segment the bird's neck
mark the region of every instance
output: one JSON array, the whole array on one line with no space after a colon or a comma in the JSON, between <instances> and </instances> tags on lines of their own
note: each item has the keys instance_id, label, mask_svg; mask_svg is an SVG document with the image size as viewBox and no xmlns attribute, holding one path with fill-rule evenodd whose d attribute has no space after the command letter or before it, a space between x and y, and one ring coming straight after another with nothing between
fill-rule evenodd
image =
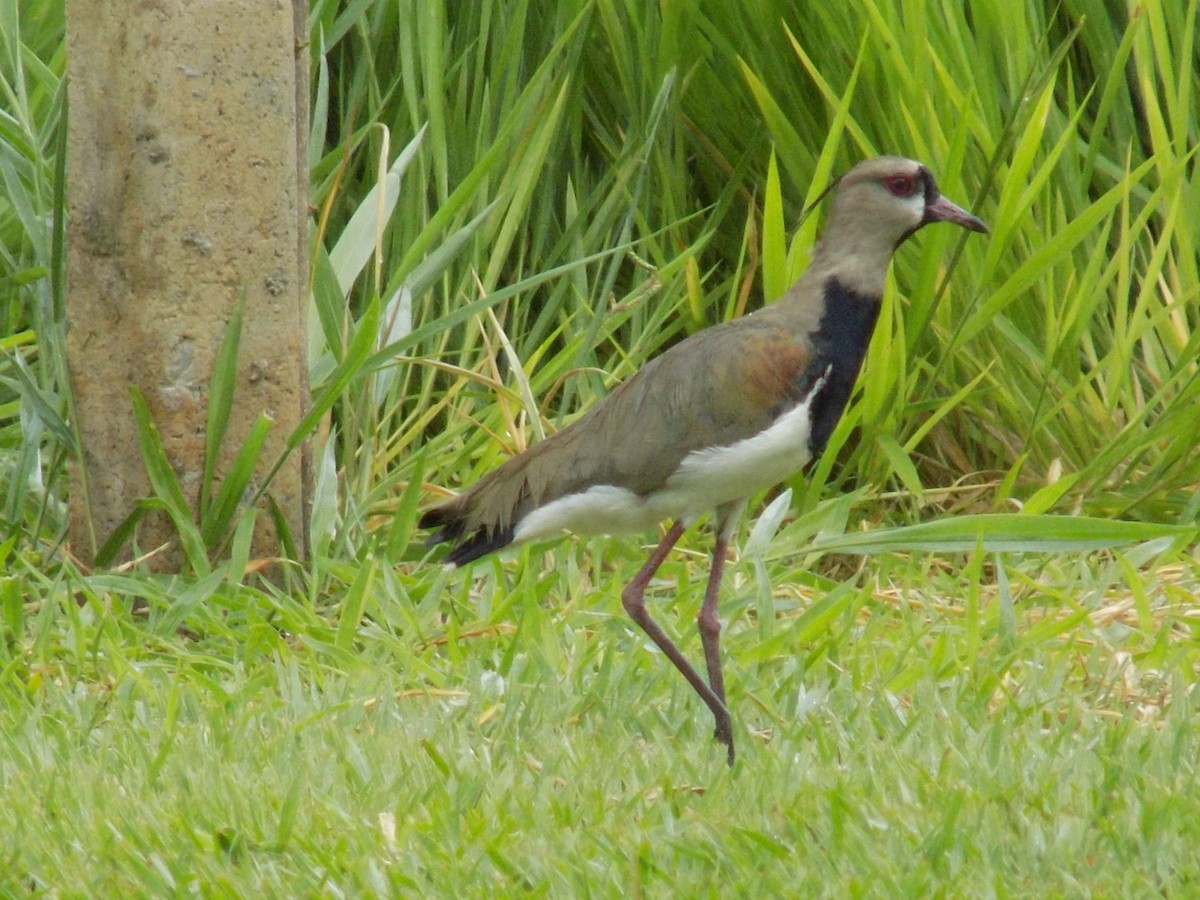
<instances>
[{"instance_id":1,"label":"bird's neck","mask_svg":"<svg viewBox=\"0 0 1200 900\"><path fill-rule=\"evenodd\" d=\"M862 297L882 298L888 268L895 247L876 241L864 241L852 235L841 235L831 230L815 245L812 261L805 277L812 276L820 285L834 279L845 288Z\"/></svg>"},{"instance_id":2,"label":"bird's neck","mask_svg":"<svg viewBox=\"0 0 1200 900\"><path fill-rule=\"evenodd\" d=\"M810 265L798 282L771 307L776 315L787 320L789 329L799 334L812 334L826 327L830 317L847 317L869 322L873 325L878 313L891 254L889 250L881 254L860 242L851 240L835 241L836 235L828 235L816 245ZM847 309L847 304L863 309Z\"/></svg>"}]
</instances>

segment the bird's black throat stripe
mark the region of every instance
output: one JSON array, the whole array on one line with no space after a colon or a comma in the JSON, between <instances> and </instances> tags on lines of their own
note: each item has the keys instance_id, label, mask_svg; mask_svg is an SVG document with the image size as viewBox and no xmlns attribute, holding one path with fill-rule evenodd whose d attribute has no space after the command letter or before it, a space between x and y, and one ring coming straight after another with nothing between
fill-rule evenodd
<instances>
[{"instance_id":1,"label":"bird's black throat stripe","mask_svg":"<svg viewBox=\"0 0 1200 900\"><path fill-rule=\"evenodd\" d=\"M831 279L824 288L824 307L817 330L809 335L815 354L806 374L815 380L828 370L828 379L812 402L809 447L814 459L822 452L847 404L863 362L880 310L881 298L865 296L848 289L835 279Z\"/></svg>"}]
</instances>

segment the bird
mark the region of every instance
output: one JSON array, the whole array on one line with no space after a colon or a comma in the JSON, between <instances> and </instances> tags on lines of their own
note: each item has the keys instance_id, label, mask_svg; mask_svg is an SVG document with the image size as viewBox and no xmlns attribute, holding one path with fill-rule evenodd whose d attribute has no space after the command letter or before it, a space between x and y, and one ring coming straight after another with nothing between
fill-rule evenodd
<instances>
[{"instance_id":1,"label":"bird","mask_svg":"<svg viewBox=\"0 0 1200 900\"><path fill-rule=\"evenodd\" d=\"M622 589L622 605L631 618L670 660L712 712L715 740L726 747L728 765L735 763L735 745L720 656L718 594L729 546L750 497L795 475L821 453L849 401L880 312L887 270L894 251L925 225L947 221L972 232L989 233L985 223L942 195L928 166L894 155L860 161L830 185L828 219L805 272L780 299L743 317L703 329L656 356L584 414L550 436L508 459L462 492L423 513L417 524L430 533L426 545L452 544L444 562L460 567L507 546L564 535L640 533L671 523L644 565ZM697 621L708 680L702 676L647 610L644 591L687 527L709 513L715 536L711 567Z\"/></svg>"}]
</instances>

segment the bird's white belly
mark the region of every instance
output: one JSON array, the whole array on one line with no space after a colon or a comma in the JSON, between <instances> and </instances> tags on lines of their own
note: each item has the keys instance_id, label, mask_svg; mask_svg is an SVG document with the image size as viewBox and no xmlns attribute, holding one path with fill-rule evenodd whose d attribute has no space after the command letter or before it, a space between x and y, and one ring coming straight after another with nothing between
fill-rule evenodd
<instances>
[{"instance_id":1,"label":"bird's white belly","mask_svg":"<svg viewBox=\"0 0 1200 900\"><path fill-rule=\"evenodd\" d=\"M687 520L781 482L799 470L809 459L810 403L824 381L823 377L804 401L782 415L771 426L756 435L728 445L706 448L689 453L662 487L643 496L618 486L603 484L555 500L529 513L515 526L514 543L554 536L565 530L582 534L608 534L647 531L665 519L681 518Z\"/></svg>"}]
</instances>

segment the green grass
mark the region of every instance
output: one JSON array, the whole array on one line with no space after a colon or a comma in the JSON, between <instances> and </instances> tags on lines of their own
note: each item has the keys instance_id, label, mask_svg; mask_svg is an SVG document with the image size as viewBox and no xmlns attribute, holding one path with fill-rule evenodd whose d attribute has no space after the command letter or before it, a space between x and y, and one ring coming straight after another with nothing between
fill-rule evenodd
<instances>
[{"instance_id":1,"label":"green grass","mask_svg":"<svg viewBox=\"0 0 1200 900\"><path fill-rule=\"evenodd\" d=\"M0 895L800 895L927 896L1190 895L1197 887L1200 631L1198 558L1200 309L1200 64L1195 3L1029 3L872 0L857 4L646 4L623 0L435 4L402 0L313 4L313 415L292 442L314 433L324 410L309 562L285 565L272 585L248 555L247 518L220 495L193 524L145 427L142 448L189 550L187 573L83 572L64 549L66 465L74 454L63 356L62 4L0 3ZM833 174L872 152L900 152L930 163L946 193L990 222L990 238L929 228L899 252L861 390L823 460L744 533L722 597L726 669L740 758L728 770L704 706L623 614L618 593L646 556L642 540L589 539L521 549L461 573L444 571L414 534L415 511L559 426L680 336L767 303L801 271L820 219L799 214ZM696 529L664 566L650 593L653 611L692 657L710 537Z\"/></svg>"},{"instance_id":2,"label":"green grass","mask_svg":"<svg viewBox=\"0 0 1200 900\"><path fill-rule=\"evenodd\" d=\"M813 893L1018 895L1187 893L1198 876L1194 593L1200 569L1161 567L1162 546L1071 558L1033 554L914 560L886 552L841 587L788 583L773 563L775 615L764 637L750 566L734 566L726 604L728 671L741 755L728 771L705 708L624 619L612 575L592 586L586 566L612 553L604 546L565 551L551 584L538 587L540 554L515 573L499 566L444 601L411 593L421 584L371 559L353 574L371 581L370 599L345 648L336 609L313 609L276 593L219 587L179 631L172 615L179 593L145 583L147 614L133 617L108 604L131 584L114 576L61 578L27 614L29 640L6 670L0 770L9 800L1 810L7 890L176 892L363 893L711 894ZM677 600L668 582L655 605L693 654L695 601ZM693 567L680 560L665 567L664 580L695 581ZM604 559L605 568L626 569L631 550ZM1130 583L1142 600L1126 603Z\"/></svg>"}]
</instances>

